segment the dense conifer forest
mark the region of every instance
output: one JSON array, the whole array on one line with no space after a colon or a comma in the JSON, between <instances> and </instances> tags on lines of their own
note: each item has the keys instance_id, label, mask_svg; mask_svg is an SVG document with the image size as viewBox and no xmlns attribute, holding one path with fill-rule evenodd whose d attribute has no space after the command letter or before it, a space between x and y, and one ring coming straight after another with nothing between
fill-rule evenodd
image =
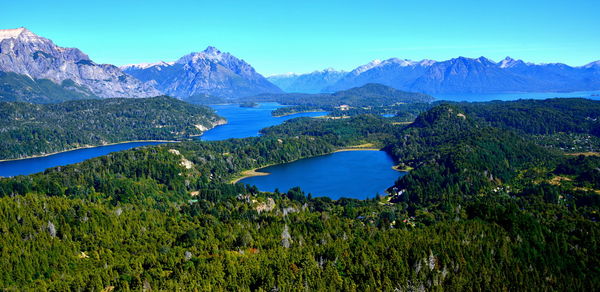
<instances>
[{"instance_id":1,"label":"dense conifer forest","mask_svg":"<svg viewBox=\"0 0 600 292\"><path fill-rule=\"evenodd\" d=\"M192 105L176 99L167 97L156 97L139 99L121 98L72 101L56 104L34 104L19 102L0 102L0 159L17 158L66 150L86 146L96 146L111 143L136 140L176 140L189 138L213 127L220 118L210 109L206 107Z\"/></svg>"},{"instance_id":2,"label":"dense conifer forest","mask_svg":"<svg viewBox=\"0 0 600 292\"><path fill-rule=\"evenodd\" d=\"M346 119L295 119L263 130L262 137L210 142L186 142L128 150L28 176L0 179L0 287L6 289L99 290L189 290L284 291L309 290L382 291L465 290L559 290L594 291L600 288L599 256L600 166L599 148L590 143L584 156L534 137L559 137L566 146L583 135L598 138L598 102L583 100L551 100L466 104L436 104L409 124L399 121L399 115L388 119L376 114L358 114ZM367 200L315 198L298 188L265 194L253 186L228 183L244 170L329 153L337 148L370 143L390 153L402 168L413 170L389 187L390 196Z\"/></svg>"}]
</instances>

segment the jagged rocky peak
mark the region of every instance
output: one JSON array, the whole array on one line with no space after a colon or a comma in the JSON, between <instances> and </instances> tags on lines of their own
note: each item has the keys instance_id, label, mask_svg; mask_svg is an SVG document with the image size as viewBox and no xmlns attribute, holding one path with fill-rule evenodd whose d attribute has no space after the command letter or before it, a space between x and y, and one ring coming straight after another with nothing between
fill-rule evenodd
<instances>
[{"instance_id":1,"label":"jagged rocky peak","mask_svg":"<svg viewBox=\"0 0 600 292\"><path fill-rule=\"evenodd\" d=\"M160 95L160 92L148 84L143 83L136 79L124 73L114 65L95 63L85 54L76 48L66 48L55 45L51 40L37 35L27 29L23 28L0 30L0 71L14 73L27 76L33 79L48 79L61 86L66 81L75 85L74 87L86 89L86 93L100 97L144 97Z\"/></svg>"},{"instance_id":2,"label":"jagged rocky peak","mask_svg":"<svg viewBox=\"0 0 600 292\"><path fill-rule=\"evenodd\" d=\"M213 46L209 46L204 51L191 53L184 56L172 63L163 63L147 66L143 64L123 66L125 72L143 81L152 82L160 90L170 95L182 98L186 98L201 95L209 95L221 97L235 97L255 95L263 93L280 93L281 89L271 83L256 71L251 65L227 52L223 52Z\"/></svg>"},{"instance_id":3,"label":"jagged rocky peak","mask_svg":"<svg viewBox=\"0 0 600 292\"><path fill-rule=\"evenodd\" d=\"M27 29L23 27L19 27L21 28L11 29L0 29L0 41L5 40L3 39L16 38L21 37L27 39L39 39L40 37L36 35Z\"/></svg>"},{"instance_id":4,"label":"jagged rocky peak","mask_svg":"<svg viewBox=\"0 0 600 292\"><path fill-rule=\"evenodd\" d=\"M189 54L184 56L175 62L180 63L196 62L199 60L203 60L220 61L226 58L231 58L231 57L235 58L231 54L222 52L215 47L209 45L204 51L198 52L193 52Z\"/></svg>"},{"instance_id":5,"label":"jagged rocky peak","mask_svg":"<svg viewBox=\"0 0 600 292\"><path fill-rule=\"evenodd\" d=\"M508 56L501 61L497 63L499 67L504 69L505 68L511 68L520 65L525 65L525 63L521 60L517 60Z\"/></svg>"},{"instance_id":6,"label":"jagged rocky peak","mask_svg":"<svg viewBox=\"0 0 600 292\"><path fill-rule=\"evenodd\" d=\"M212 46L208 46L203 52L203 53L211 55L216 55L221 54L221 51L216 48L217 47Z\"/></svg>"}]
</instances>

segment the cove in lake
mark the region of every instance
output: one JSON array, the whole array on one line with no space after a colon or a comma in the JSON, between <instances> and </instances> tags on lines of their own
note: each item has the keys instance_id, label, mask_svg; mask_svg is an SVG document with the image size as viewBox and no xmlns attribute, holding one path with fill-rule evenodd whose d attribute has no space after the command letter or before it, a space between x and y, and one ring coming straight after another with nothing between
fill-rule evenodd
<instances>
[{"instance_id":1,"label":"cove in lake","mask_svg":"<svg viewBox=\"0 0 600 292\"><path fill-rule=\"evenodd\" d=\"M271 126L280 124L287 120L298 117L313 117L326 115L328 112L315 112L301 113L280 117L273 117L270 113L274 110L285 106L278 103L273 102L259 103L257 107L241 107L237 104L217 105L210 105L219 115L227 118L227 124L216 127L204 133L199 139L206 141L225 140L231 138L237 138L254 137L259 136L259 131L264 128Z\"/></svg>"},{"instance_id":2,"label":"cove in lake","mask_svg":"<svg viewBox=\"0 0 600 292\"><path fill-rule=\"evenodd\" d=\"M238 182L257 186L259 190L272 192L279 189L282 193L298 185L306 194L311 193L314 197L325 196L333 199L346 198L365 199L374 197L378 194L384 195L387 188L393 185L395 181L406 173L393 170L394 162L388 154L382 151L344 151L326 155L304 159L289 163L270 166L257 171L271 174L264 176L257 176L245 178Z\"/></svg>"},{"instance_id":3,"label":"cove in lake","mask_svg":"<svg viewBox=\"0 0 600 292\"><path fill-rule=\"evenodd\" d=\"M144 146L162 144L167 142L128 142L124 143L73 150L45 156L32 158L0 162L0 177L6 177L20 175L27 175L43 171L48 168L67 165L81 162L85 160L104 155L114 152L126 150L137 147Z\"/></svg>"}]
</instances>

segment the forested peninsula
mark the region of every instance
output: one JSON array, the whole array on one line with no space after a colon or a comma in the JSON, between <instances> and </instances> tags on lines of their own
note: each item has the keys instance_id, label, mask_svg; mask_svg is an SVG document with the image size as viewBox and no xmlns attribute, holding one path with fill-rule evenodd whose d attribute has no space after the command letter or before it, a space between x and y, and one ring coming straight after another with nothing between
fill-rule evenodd
<instances>
[{"instance_id":1,"label":"forested peninsula","mask_svg":"<svg viewBox=\"0 0 600 292\"><path fill-rule=\"evenodd\" d=\"M20 158L57 152L79 148L131 141L148 140L184 140L199 135L218 124L226 123L224 119L216 115L212 109L204 106L193 105L170 97L162 96L160 97L135 99L129 98L118 98L70 101L53 104L33 104L21 102L0 102L0 160Z\"/></svg>"}]
</instances>

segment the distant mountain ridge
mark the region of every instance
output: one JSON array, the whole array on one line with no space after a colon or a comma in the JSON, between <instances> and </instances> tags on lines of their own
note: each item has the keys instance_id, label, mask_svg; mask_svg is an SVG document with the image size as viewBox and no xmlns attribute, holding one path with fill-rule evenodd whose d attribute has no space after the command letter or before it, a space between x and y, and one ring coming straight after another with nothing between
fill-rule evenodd
<instances>
[{"instance_id":1,"label":"distant mountain ridge","mask_svg":"<svg viewBox=\"0 0 600 292\"><path fill-rule=\"evenodd\" d=\"M202 52L194 52L182 57L174 62L160 62L152 64L137 64L122 66L121 70L145 82L150 82L158 89L167 94L184 99L199 95L210 95L218 97L241 97L267 93L282 93L281 89L256 72L252 66L244 61L228 53L222 52L215 48L210 46Z\"/></svg>"},{"instance_id":2,"label":"distant mountain ridge","mask_svg":"<svg viewBox=\"0 0 600 292\"><path fill-rule=\"evenodd\" d=\"M325 93L335 92L360 86L371 83L378 83L393 87L400 90L420 92L431 94L442 93L487 93L520 92L567 91L600 90L600 61L592 62L584 66L574 67L559 63L541 64L535 64L507 57L497 63L484 57L474 58L459 57L445 61L437 61L426 59L419 61L394 58L383 60L375 60L346 73L337 72L336 80L324 80L325 76L317 71L306 74L290 74L274 75L268 78L287 92L310 93L320 92ZM301 86L297 85L298 80L303 80ZM328 84L319 89L318 86Z\"/></svg>"},{"instance_id":3,"label":"distant mountain ridge","mask_svg":"<svg viewBox=\"0 0 600 292\"><path fill-rule=\"evenodd\" d=\"M561 63L545 64L535 64L513 59L508 57L498 63L484 57L474 58L460 57L440 62L429 60L416 61L402 60L394 58L383 61L375 61L357 68L346 75L333 85L323 88L322 92L332 92L363 85L369 83L378 83L386 85L402 90L421 92L430 94L441 93L486 93L519 92L564 91L595 90L600 89L600 62L595 62L579 67L572 67Z\"/></svg>"},{"instance_id":4,"label":"distant mountain ridge","mask_svg":"<svg viewBox=\"0 0 600 292\"><path fill-rule=\"evenodd\" d=\"M17 29L6 29L0 30L0 71L5 74L0 74L1 91L0 100L13 100L49 102L56 101L47 95L73 95L71 99L101 97L146 97L160 95L159 91L122 72L119 68L113 65L95 63L86 54L75 48L65 48L55 45L51 40L41 37L22 27Z\"/></svg>"},{"instance_id":5,"label":"distant mountain ridge","mask_svg":"<svg viewBox=\"0 0 600 292\"><path fill-rule=\"evenodd\" d=\"M143 63L118 67L107 64L97 64L79 49L59 47L50 40L35 34L25 28L0 30L0 101L21 101L39 103L50 103L76 99L119 97L147 97L165 94L188 100L207 102L212 95L218 99L240 98L264 94L279 94L284 92L303 93L332 93L373 83L381 84L405 91L435 94L532 92L562 92L600 90L600 60L582 66L574 67L559 63L535 64L507 57L497 63L484 57L474 58L460 57L444 61L425 60L417 61L395 58L373 61L347 72L330 69L303 74L287 74L264 77L245 61L213 47L209 47L203 51L191 53L172 62Z\"/></svg>"},{"instance_id":6,"label":"distant mountain ridge","mask_svg":"<svg viewBox=\"0 0 600 292\"><path fill-rule=\"evenodd\" d=\"M276 85L283 90L287 92L314 93L320 93L323 88L333 85L348 73L344 71L338 71L331 68L328 68L323 70L304 74L297 74L293 73L289 74L274 75L267 77L268 80Z\"/></svg>"}]
</instances>

